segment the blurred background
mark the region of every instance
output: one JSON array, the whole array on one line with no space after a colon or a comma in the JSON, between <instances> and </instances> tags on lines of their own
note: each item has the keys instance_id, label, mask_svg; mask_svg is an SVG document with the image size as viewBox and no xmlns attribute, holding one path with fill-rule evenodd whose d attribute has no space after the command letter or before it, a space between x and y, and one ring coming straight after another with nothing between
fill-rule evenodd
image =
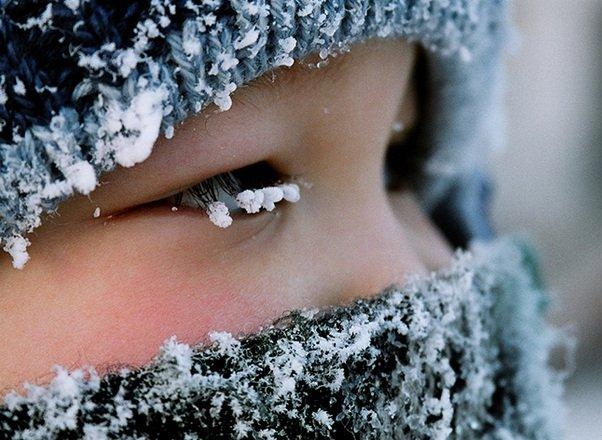
<instances>
[{"instance_id":1,"label":"blurred background","mask_svg":"<svg viewBox=\"0 0 602 440\"><path fill-rule=\"evenodd\" d=\"M518 43L508 60L507 97L509 143L505 151L494 160L494 170L498 184L493 216L499 232L524 231L528 233L542 257L543 271L555 300L553 319L557 324L570 327L579 340L576 369L568 385L567 439L602 439L602 59L602 0L521 0L515 2L515 18L518 28Z\"/></svg>"}]
</instances>

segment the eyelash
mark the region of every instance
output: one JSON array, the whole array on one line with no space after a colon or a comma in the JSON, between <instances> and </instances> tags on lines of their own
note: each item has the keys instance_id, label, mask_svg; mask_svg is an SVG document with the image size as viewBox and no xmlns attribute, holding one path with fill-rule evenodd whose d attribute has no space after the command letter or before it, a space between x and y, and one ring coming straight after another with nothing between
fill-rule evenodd
<instances>
[{"instance_id":1,"label":"eyelash","mask_svg":"<svg viewBox=\"0 0 602 440\"><path fill-rule=\"evenodd\" d=\"M196 207L202 209L206 210L211 203L219 200L221 192L233 197L242 190L241 184L235 177L233 172L228 172L208 179L184 190L170 198L174 207L180 207L187 201L196 203Z\"/></svg>"},{"instance_id":2,"label":"eyelash","mask_svg":"<svg viewBox=\"0 0 602 440\"><path fill-rule=\"evenodd\" d=\"M183 196L187 194L198 200L200 208L205 208L210 203L217 200L220 193L225 193L231 196L235 196L240 192L249 189L254 189L261 188L273 185L283 181L284 177L265 162L260 162L229 172L223 173L210 178L187 189L175 196Z\"/></svg>"},{"instance_id":3,"label":"eyelash","mask_svg":"<svg viewBox=\"0 0 602 440\"><path fill-rule=\"evenodd\" d=\"M174 195L169 198L174 210L183 205L205 210L212 222L218 226L223 227L228 227L232 223L231 212L237 214L241 213L250 214L259 212L262 208L268 211L272 211L276 203L282 200L293 202L299 201L299 186L289 182L290 178L285 178L265 162L260 162L234 171L217 175Z\"/></svg>"}]
</instances>

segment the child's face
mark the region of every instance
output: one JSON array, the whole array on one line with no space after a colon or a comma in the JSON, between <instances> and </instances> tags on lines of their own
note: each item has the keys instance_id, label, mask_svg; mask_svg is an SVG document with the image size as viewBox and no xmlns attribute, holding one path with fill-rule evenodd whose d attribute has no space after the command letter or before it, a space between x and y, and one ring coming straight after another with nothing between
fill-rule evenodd
<instances>
[{"instance_id":1,"label":"child's face","mask_svg":"<svg viewBox=\"0 0 602 440\"><path fill-rule=\"evenodd\" d=\"M138 365L149 361L164 340L173 334L188 344L204 340L208 331L252 332L290 309L330 305L375 292L410 273L421 272L444 264L449 256L448 249L409 193L388 193L383 184L383 160L396 121L412 124L414 108L410 81L415 49L398 41L382 41L354 47L351 53L332 59L326 68L312 69L303 66L276 72L274 82L261 80L235 92L232 109L221 114L209 109L199 116L189 118L171 140L159 139L149 160L130 169L120 169L101 178L102 185L89 196L69 200L31 236L31 260L22 272L13 269L6 255L0 262L1 293L0 298L0 389L15 386L23 380L44 382L55 363L71 367L91 363L102 371L112 365ZM202 210L182 207L174 212L168 202L149 205L217 174L247 166L264 160L281 174L297 177L302 191L299 203L280 203L273 212L236 216L230 228L222 229L212 224ZM98 206L102 216L92 218Z\"/></svg>"}]
</instances>

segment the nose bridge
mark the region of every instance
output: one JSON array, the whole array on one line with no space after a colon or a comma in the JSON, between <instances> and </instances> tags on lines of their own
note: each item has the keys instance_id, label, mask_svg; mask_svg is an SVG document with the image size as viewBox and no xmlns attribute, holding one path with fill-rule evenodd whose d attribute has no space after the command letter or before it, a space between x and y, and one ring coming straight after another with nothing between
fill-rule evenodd
<instances>
[{"instance_id":1,"label":"nose bridge","mask_svg":"<svg viewBox=\"0 0 602 440\"><path fill-rule=\"evenodd\" d=\"M385 196L375 203L373 199L371 204L363 209L353 210L348 221L343 223L344 229L337 234L333 234L332 239L338 242L331 242L330 249L337 249L336 255L331 255L330 258L338 259L343 266L337 272L345 275L340 281L339 296L339 301L345 303L357 298L373 295L392 283L401 283L408 274L425 272L425 268L411 244L408 234L390 209Z\"/></svg>"}]
</instances>

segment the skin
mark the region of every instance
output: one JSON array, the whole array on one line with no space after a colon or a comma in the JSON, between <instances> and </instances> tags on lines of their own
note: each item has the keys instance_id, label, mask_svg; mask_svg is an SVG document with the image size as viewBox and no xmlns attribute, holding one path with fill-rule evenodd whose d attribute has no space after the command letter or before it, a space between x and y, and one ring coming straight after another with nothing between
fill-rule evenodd
<instances>
[{"instance_id":1,"label":"skin","mask_svg":"<svg viewBox=\"0 0 602 440\"><path fill-rule=\"evenodd\" d=\"M13 269L6 255L0 256L0 277L3 287L0 302L0 391L17 387L25 380L43 384L51 378L53 364L75 367L90 363L102 372L120 365L142 365L152 358L163 341L172 335L189 344L206 341L208 331L223 330L238 334L257 330L290 309L347 303L357 297L373 294L394 282L402 282L407 275L432 270L448 262L451 251L408 192L387 193L382 180L383 161L395 121L402 120L407 127L416 117L410 76L415 57L415 47L391 40L360 44L317 70L302 63L273 72L234 93L233 109L219 114L214 107L186 120L172 140L158 139L150 159L132 168L121 168L102 177L100 186L88 197L71 198L31 236L30 261L22 272ZM294 204L282 202L270 213L237 216L227 230L214 226L202 210L182 207L173 213L169 203L150 204L215 175L264 160L284 175L294 176L301 182L301 200ZM101 218L92 218L95 207L101 207Z\"/></svg>"}]
</instances>

